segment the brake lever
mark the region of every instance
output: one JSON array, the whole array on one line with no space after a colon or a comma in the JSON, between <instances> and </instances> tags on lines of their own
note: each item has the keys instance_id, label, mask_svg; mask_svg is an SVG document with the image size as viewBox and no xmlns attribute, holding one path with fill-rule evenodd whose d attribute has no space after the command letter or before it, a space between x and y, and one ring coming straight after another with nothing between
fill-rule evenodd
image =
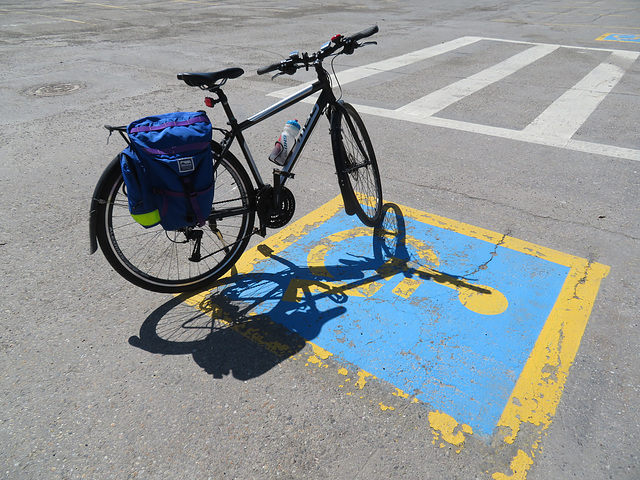
<instances>
[{"instance_id":1,"label":"brake lever","mask_svg":"<svg viewBox=\"0 0 640 480\"><path fill-rule=\"evenodd\" d=\"M272 80L282 75L287 75L291 76L295 74L297 72L297 68L295 65L291 65L277 73L272 77Z\"/></svg>"}]
</instances>

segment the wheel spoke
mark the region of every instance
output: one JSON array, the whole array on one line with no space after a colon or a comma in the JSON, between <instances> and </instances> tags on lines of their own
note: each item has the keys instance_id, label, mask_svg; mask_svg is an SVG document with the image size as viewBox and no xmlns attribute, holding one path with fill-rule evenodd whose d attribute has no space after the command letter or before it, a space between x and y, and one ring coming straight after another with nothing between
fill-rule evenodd
<instances>
[{"instance_id":1,"label":"wheel spoke","mask_svg":"<svg viewBox=\"0 0 640 480\"><path fill-rule=\"evenodd\" d=\"M255 212L251 209L253 189L250 180L237 160L225 157L218 164L215 174L215 196L212 209L220 215L211 215L204 227L192 227L203 232L200 242L201 261L190 261L196 237L185 231L165 231L160 225L146 229L133 220L129 213L126 189L122 188L122 175L114 170L109 192L104 194L105 204L101 205L98 237L101 247L110 263L123 277L137 285L150 290L175 293L195 289L213 281L231 268L248 243L253 226Z\"/></svg>"}]
</instances>

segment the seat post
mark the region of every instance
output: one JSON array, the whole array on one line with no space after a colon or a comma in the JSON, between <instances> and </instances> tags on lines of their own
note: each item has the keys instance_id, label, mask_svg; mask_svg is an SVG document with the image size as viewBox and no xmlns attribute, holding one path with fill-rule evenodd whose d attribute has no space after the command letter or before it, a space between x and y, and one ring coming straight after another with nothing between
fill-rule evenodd
<instances>
[{"instance_id":1,"label":"seat post","mask_svg":"<svg viewBox=\"0 0 640 480\"><path fill-rule=\"evenodd\" d=\"M237 128L238 124L237 120L234 115L230 105L229 104L228 99L226 95L221 88L217 88L214 92L211 92L216 94L218 98L218 102L222 104L225 113L229 120L228 125L230 125L233 132Z\"/></svg>"}]
</instances>

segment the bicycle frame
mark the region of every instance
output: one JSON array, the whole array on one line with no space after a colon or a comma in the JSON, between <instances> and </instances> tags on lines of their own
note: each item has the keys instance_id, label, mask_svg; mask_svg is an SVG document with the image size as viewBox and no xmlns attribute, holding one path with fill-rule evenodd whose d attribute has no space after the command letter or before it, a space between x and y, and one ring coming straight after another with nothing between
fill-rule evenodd
<instances>
[{"instance_id":1,"label":"bicycle frame","mask_svg":"<svg viewBox=\"0 0 640 480\"><path fill-rule=\"evenodd\" d=\"M237 120L222 87L230 79L239 78L245 71L237 67L203 73L181 73L176 76L188 85L212 92L205 102L209 108L220 102L228 120L227 128L217 128L224 136L222 142L212 141L214 180L221 187L214 197L206 225L196 225L191 222L162 236L161 229L143 232L135 222L124 213L129 201L121 167L121 153L113 159L98 181L91 203L90 220L90 252L95 252L98 242L107 260L118 273L134 284L152 291L174 293L206 287L230 270L248 246L252 235L266 236L267 228L282 228L293 218L295 211L295 196L284 184L294 176L293 172L322 114L329 119L334 164L347 215L357 214L365 225L372 227L378 225L382 211L382 193L376 159L365 127L355 109L333 94L330 74L321 65L326 58L352 53L355 49L368 44L358 42L376 33L379 27L374 26L348 37L336 35L313 54L294 52L287 59L256 69L259 75L275 72L292 75L300 68L315 69L316 80L292 94L242 121ZM317 98L284 165L273 167L273 184L265 184L245 138L246 130L307 99L315 94ZM246 162L239 162L230 150L236 138ZM117 130L127 142L126 127L106 126L110 133ZM361 188L371 200L360 201L361 192L355 188ZM362 175L352 173L363 167ZM146 240L140 245L143 235Z\"/></svg>"},{"instance_id":2,"label":"bicycle frame","mask_svg":"<svg viewBox=\"0 0 640 480\"><path fill-rule=\"evenodd\" d=\"M265 184L244 137L243 132L255 125L275 115L318 92L321 92L302 129L298 140L283 166L279 169L274 168L274 184L277 196L279 187L283 187L289 177L293 177L293 170L321 115L328 106L336 103L336 99L331 88L329 77L319 64L315 66L319 78L310 85L239 123L235 118L226 96L220 89L215 91L229 120L231 130L227 132L221 144L223 148L220 157L224 156L230 148L236 138L259 190L267 185Z\"/></svg>"}]
</instances>

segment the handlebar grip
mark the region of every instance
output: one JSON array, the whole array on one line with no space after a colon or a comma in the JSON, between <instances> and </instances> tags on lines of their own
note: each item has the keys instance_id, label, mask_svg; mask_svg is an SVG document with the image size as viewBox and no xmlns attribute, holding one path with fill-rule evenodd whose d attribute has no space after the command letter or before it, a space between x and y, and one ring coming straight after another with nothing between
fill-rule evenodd
<instances>
[{"instance_id":1,"label":"handlebar grip","mask_svg":"<svg viewBox=\"0 0 640 480\"><path fill-rule=\"evenodd\" d=\"M281 62L278 62L267 66L262 67L257 70L257 75L262 75L276 70L280 70Z\"/></svg>"},{"instance_id":2,"label":"handlebar grip","mask_svg":"<svg viewBox=\"0 0 640 480\"><path fill-rule=\"evenodd\" d=\"M379 29L377 25L370 27L360 32L354 34L349 37L349 39L353 41L357 41L359 40L373 35L379 31Z\"/></svg>"}]
</instances>

